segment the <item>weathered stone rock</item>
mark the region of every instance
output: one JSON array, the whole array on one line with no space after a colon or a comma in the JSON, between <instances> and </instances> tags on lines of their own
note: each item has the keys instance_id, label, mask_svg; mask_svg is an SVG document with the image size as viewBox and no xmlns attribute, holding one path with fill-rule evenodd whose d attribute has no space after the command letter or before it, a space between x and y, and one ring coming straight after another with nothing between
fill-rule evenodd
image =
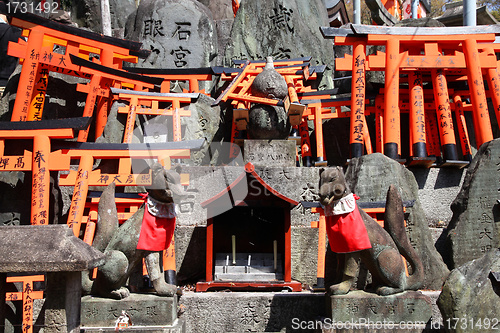
<instances>
[{"instance_id":1,"label":"weathered stone rock","mask_svg":"<svg viewBox=\"0 0 500 333\"><path fill-rule=\"evenodd\" d=\"M79 27L87 28L95 32L102 33L101 8L101 2L98 0L86 0L82 1L73 1L68 3L62 8L71 13L71 18L73 22L77 23ZM123 38L123 29L125 26L126 21L128 17L136 8L136 2L133 0L109 0L111 19L111 27L116 32L115 36Z\"/></svg>"},{"instance_id":2,"label":"weathered stone rock","mask_svg":"<svg viewBox=\"0 0 500 333\"><path fill-rule=\"evenodd\" d=\"M498 181L500 176L497 165L500 161L500 140L496 139L482 145L467 170L461 191L451 205L453 216L448 226L447 245L450 258L444 258L450 268L455 268L469 261L480 257L490 250L497 248L500 244L500 216L498 212Z\"/></svg>"},{"instance_id":3,"label":"weathered stone rock","mask_svg":"<svg viewBox=\"0 0 500 333\"><path fill-rule=\"evenodd\" d=\"M414 175L419 187L419 196L422 207L425 207L425 214L429 225L440 227L444 227L451 219L453 214L450 205L460 191L466 172L466 168L461 169L447 168L416 168L408 168Z\"/></svg>"},{"instance_id":4,"label":"weathered stone rock","mask_svg":"<svg viewBox=\"0 0 500 333\"><path fill-rule=\"evenodd\" d=\"M265 66L261 73L256 76L251 86L251 91L253 95L257 97L282 99L286 97L288 93L288 89L287 84L283 76L276 71L274 67L272 57L267 57Z\"/></svg>"},{"instance_id":5,"label":"weathered stone rock","mask_svg":"<svg viewBox=\"0 0 500 333\"><path fill-rule=\"evenodd\" d=\"M210 9L211 12L214 20L218 21L219 20L231 19L235 16L234 15L231 2L230 2L223 0L199 0L199 2L203 4Z\"/></svg>"},{"instance_id":6,"label":"weathered stone rock","mask_svg":"<svg viewBox=\"0 0 500 333\"><path fill-rule=\"evenodd\" d=\"M425 274L423 289L439 290L449 272L441 257L435 248L432 239L418 195L418 187L413 174L397 162L379 153L375 153L358 158L352 159L346 173L346 179L352 192L356 194L361 198L359 202L368 201L385 201L387 190L391 184L394 184L401 194L403 201L411 200L415 200L414 206L406 209L408 216L406 229L411 244L416 250L423 262Z\"/></svg>"},{"instance_id":7,"label":"weathered stone rock","mask_svg":"<svg viewBox=\"0 0 500 333\"><path fill-rule=\"evenodd\" d=\"M155 68L186 68L207 67L215 64L217 41L214 21L208 8L197 1L163 0L146 0L141 2L136 12L130 15L125 32L125 38L143 43L143 49L150 50L152 54L146 59L140 60L136 67Z\"/></svg>"},{"instance_id":8,"label":"weathered stone rock","mask_svg":"<svg viewBox=\"0 0 500 333\"><path fill-rule=\"evenodd\" d=\"M231 59L265 59L268 55L276 59L286 59L307 56L311 56L314 64L322 64L331 66L333 58L333 52L331 41L326 41L321 35L318 27L329 25L326 8L321 0L305 1L298 0L266 1L242 1L234 21L231 33L231 40L226 51L226 65L231 65ZM331 67L325 73L320 87L332 88L331 73Z\"/></svg>"},{"instance_id":9,"label":"weathered stone rock","mask_svg":"<svg viewBox=\"0 0 500 333\"><path fill-rule=\"evenodd\" d=\"M254 104L249 111L249 119L247 127L248 134L250 139L279 139L277 140L285 139L289 135L291 126L288 119L287 114L284 108L280 106L267 105L261 104Z\"/></svg>"},{"instance_id":10,"label":"weathered stone rock","mask_svg":"<svg viewBox=\"0 0 500 333\"><path fill-rule=\"evenodd\" d=\"M224 61L224 57L226 46L230 39L230 34L232 25L234 20L234 16L231 2L224 0L202 0L198 2L203 4L210 9L213 18L216 26L218 44L217 51L217 65L222 66Z\"/></svg>"},{"instance_id":11,"label":"weathered stone rock","mask_svg":"<svg viewBox=\"0 0 500 333\"><path fill-rule=\"evenodd\" d=\"M451 272L443 287L442 292L438 299L437 303L443 316L443 323L446 330L452 332L485 332L499 325L498 321L500 317L500 309L498 306L500 299L500 282L493 276L492 272L500 272L500 249L494 249L481 257L471 261L458 267Z\"/></svg>"},{"instance_id":12,"label":"weathered stone rock","mask_svg":"<svg viewBox=\"0 0 500 333\"><path fill-rule=\"evenodd\" d=\"M320 316L324 315L324 294L313 294L305 292L299 293L269 293L255 292L253 293L184 293L179 302L184 311L179 317L185 319L187 332L204 332L208 333L225 332L289 332L311 332L311 330L300 330L299 322L315 321Z\"/></svg>"}]
</instances>

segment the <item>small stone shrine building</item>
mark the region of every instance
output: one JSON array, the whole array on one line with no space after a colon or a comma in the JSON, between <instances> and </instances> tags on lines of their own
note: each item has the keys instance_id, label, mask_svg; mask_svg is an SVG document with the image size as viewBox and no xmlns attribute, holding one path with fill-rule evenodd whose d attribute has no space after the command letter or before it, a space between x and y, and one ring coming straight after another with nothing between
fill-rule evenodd
<instances>
[{"instance_id":1,"label":"small stone shrine building","mask_svg":"<svg viewBox=\"0 0 500 333\"><path fill-rule=\"evenodd\" d=\"M299 203L276 191L257 174L252 163L246 163L244 172L232 183L225 189L213 197L203 202L201 206L207 209L206 246L206 281L197 283L197 291L205 291L210 288L255 289L269 288L274 289L289 289L293 291L301 291L301 283L291 279L291 217L290 210Z\"/></svg>"}]
</instances>

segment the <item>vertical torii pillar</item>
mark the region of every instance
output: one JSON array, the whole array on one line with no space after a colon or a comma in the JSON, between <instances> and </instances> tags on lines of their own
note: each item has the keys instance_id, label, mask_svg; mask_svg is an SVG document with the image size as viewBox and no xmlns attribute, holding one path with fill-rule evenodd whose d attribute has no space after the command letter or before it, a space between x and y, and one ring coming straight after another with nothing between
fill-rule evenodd
<instances>
[{"instance_id":1,"label":"vertical torii pillar","mask_svg":"<svg viewBox=\"0 0 500 333\"><path fill-rule=\"evenodd\" d=\"M439 134L442 141L441 144L441 148L444 160L458 160L458 155L456 145L455 135L449 100L447 81L442 69L432 69L431 73L436 104L436 111L438 123Z\"/></svg>"},{"instance_id":2,"label":"vertical torii pillar","mask_svg":"<svg viewBox=\"0 0 500 333\"><path fill-rule=\"evenodd\" d=\"M495 111L496 118L499 125L500 123L500 73L498 66L495 68L487 68L487 80L489 88L490 95ZM484 49L488 54L495 55L495 50L491 47L489 47Z\"/></svg>"},{"instance_id":3,"label":"vertical torii pillar","mask_svg":"<svg viewBox=\"0 0 500 333\"><path fill-rule=\"evenodd\" d=\"M421 74L416 72L410 72L408 75L410 94L410 136L412 144L412 156L419 157L427 157L426 143L425 120L424 99Z\"/></svg>"},{"instance_id":4,"label":"vertical torii pillar","mask_svg":"<svg viewBox=\"0 0 500 333\"><path fill-rule=\"evenodd\" d=\"M471 101L473 105L473 115L477 126L476 131L478 148L484 143L493 140L493 137L487 103L486 98L481 65L479 57L477 41L474 39L466 38L463 44L465 57L467 64L469 89L471 90Z\"/></svg>"},{"instance_id":5,"label":"vertical torii pillar","mask_svg":"<svg viewBox=\"0 0 500 333\"><path fill-rule=\"evenodd\" d=\"M364 151L364 143L363 138L365 123L364 119L365 117L365 96L366 86L365 73L366 51L365 39L361 39L354 42L353 49L353 58L351 88L351 95L352 93L351 104L350 131L350 150L351 158L354 158L362 156Z\"/></svg>"},{"instance_id":6,"label":"vertical torii pillar","mask_svg":"<svg viewBox=\"0 0 500 333\"><path fill-rule=\"evenodd\" d=\"M400 57L399 48L399 40L395 38L393 39L388 39L386 46L386 62L385 79L384 122L383 130L384 136L384 154L393 159L400 159L400 123L399 100L399 61Z\"/></svg>"}]
</instances>

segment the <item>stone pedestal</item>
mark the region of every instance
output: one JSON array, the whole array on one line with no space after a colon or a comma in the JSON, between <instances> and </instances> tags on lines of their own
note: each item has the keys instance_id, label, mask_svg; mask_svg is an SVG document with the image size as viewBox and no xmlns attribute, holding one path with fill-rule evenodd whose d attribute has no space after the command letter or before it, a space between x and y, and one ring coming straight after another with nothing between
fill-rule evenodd
<instances>
[{"instance_id":1,"label":"stone pedestal","mask_svg":"<svg viewBox=\"0 0 500 333\"><path fill-rule=\"evenodd\" d=\"M61 332L80 333L80 328L79 315L81 295L81 272L47 272L46 290L45 311L45 332Z\"/></svg>"},{"instance_id":2,"label":"stone pedestal","mask_svg":"<svg viewBox=\"0 0 500 333\"><path fill-rule=\"evenodd\" d=\"M353 291L345 295L327 297L327 309L328 317L324 322L323 328L322 332L392 332L396 331L413 332L422 332L432 315L431 301L429 297L424 295L420 292L410 291L389 296L380 296L375 294L362 291Z\"/></svg>"},{"instance_id":3,"label":"stone pedestal","mask_svg":"<svg viewBox=\"0 0 500 333\"><path fill-rule=\"evenodd\" d=\"M296 152L295 141L291 140L244 140L244 163L251 163L255 166L276 167L292 167L296 166Z\"/></svg>"},{"instance_id":4,"label":"stone pedestal","mask_svg":"<svg viewBox=\"0 0 500 333\"><path fill-rule=\"evenodd\" d=\"M176 297L164 297L148 294L138 294L132 293L130 296L122 300L117 300L88 296L82 297L81 312L81 328L87 330L94 328L114 328L117 318L122 314L122 310L126 312L130 317L132 322L132 327L139 327L170 326L174 325L177 318L177 301Z\"/></svg>"},{"instance_id":5,"label":"stone pedestal","mask_svg":"<svg viewBox=\"0 0 500 333\"><path fill-rule=\"evenodd\" d=\"M312 293L304 291L299 293L291 292L217 292L201 293L185 292L179 301L184 312L178 317L185 320L187 332L213 333L228 332L311 332L311 330L299 328L325 316L325 295L321 293Z\"/></svg>"}]
</instances>

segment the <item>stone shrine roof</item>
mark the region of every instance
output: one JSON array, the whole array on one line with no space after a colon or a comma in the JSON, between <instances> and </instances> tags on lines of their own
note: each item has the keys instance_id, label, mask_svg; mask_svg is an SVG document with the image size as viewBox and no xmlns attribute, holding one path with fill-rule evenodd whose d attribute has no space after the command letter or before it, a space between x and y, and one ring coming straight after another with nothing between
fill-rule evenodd
<instances>
[{"instance_id":1,"label":"stone shrine roof","mask_svg":"<svg viewBox=\"0 0 500 333\"><path fill-rule=\"evenodd\" d=\"M65 225L41 225L19 226L6 226L0 227L0 253L2 253L0 260L0 272L47 272L70 271L81 271L99 266L104 263L104 254L85 243L81 240L73 235L72 229Z\"/></svg>"}]
</instances>

